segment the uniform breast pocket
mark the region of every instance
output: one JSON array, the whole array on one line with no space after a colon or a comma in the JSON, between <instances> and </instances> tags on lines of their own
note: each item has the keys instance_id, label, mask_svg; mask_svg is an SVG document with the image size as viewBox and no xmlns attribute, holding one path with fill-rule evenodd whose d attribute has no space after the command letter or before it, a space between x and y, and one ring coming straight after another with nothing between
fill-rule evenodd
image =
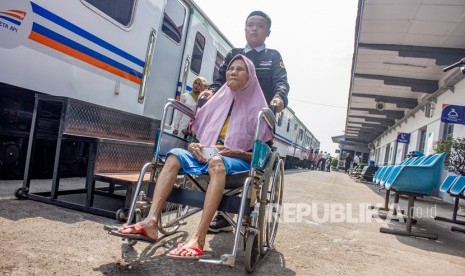
<instances>
[{"instance_id":1,"label":"uniform breast pocket","mask_svg":"<svg viewBox=\"0 0 465 276\"><path fill-rule=\"evenodd\" d=\"M260 79L272 78L271 77L271 69L269 68L256 68L257 77Z\"/></svg>"}]
</instances>

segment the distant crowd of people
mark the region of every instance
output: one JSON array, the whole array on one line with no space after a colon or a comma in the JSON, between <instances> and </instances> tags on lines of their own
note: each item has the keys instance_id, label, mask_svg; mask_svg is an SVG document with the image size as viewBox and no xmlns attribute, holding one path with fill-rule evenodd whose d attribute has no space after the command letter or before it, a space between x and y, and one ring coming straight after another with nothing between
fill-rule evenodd
<instances>
[{"instance_id":1,"label":"distant crowd of people","mask_svg":"<svg viewBox=\"0 0 465 276\"><path fill-rule=\"evenodd\" d=\"M329 152L323 151L325 152L311 149L309 156L310 168L308 169L314 170L318 170L323 171L330 172L331 168L331 164L332 158Z\"/></svg>"},{"instance_id":2,"label":"distant crowd of people","mask_svg":"<svg viewBox=\"0 0 465 276\"><path fill-rule=\"evenodd\" d=\"M351 153L347 153L345 160L345 173L348 173L351 168L353 168L357 167L361 165L362 159L360 156L356 155L353 157Z\"/></svg>"}]
</instances>

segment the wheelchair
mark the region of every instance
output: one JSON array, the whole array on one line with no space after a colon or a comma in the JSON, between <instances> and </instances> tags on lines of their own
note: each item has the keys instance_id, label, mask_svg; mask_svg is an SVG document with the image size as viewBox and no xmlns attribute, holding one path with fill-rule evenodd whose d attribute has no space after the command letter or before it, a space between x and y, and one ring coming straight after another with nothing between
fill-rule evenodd
<instances>
[{"instance_id":1,"label":"wheelchair","mask_svg":"<svg viewBox=\"0 0 465 276\"><path fill-rule=\"evenodd\" d=\"M252 272L267 253L273 246L277 233L282 206L284 177L284 163L275 149L258 139L260 126L263 122L274 131L276 120L273 112L267 108L263 108L259 113L257 118L258 122L255 132L254 144L250 171L227 176L225 190L218 211L235 228L234 239L231 251L221 255L220 259L198 259L202 262L234 266L242 237L245 254L244 266L247 272ZM170 98L165 106L160 128L157 132L152 161L145 164L141 170L138 182L135 188L127 217L128 224L138 222L146 216L150 201L147 197L148 192L142 190L145 175L150 173L150 181L152 188L156 183L169 151L174 148L186 148L190 141L176 136L164 131L165 122L175 109L194 119L194 113L188 107ZM208 175L195 176L186 174L179 175L177 180L159 218L158 231L164 235L174 234L185 222L186 218L202 210L207 185L209 179ZM129 245L133 245L138 241L132 240L127 240ZM115 230L110 227L105 230ZM237 214L236 221L233 214Z\"/></svg>"}]
</instances>

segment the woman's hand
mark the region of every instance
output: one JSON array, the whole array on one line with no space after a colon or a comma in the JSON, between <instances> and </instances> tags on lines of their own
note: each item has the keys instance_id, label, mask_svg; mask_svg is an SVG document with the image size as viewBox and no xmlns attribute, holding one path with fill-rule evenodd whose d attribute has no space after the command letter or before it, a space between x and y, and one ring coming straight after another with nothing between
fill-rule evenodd
<instances>
[{"instance_id":1,"label":"woman's hand","mask_svg":"<svg viewBox=\"0 0 465 276\"><path fill-rule=\"evenodd\" d=\"M250 161L252 156L252 153L237 149L234 149L226 147L221 147L219 153L217 153L223 156L241 159L246 161Z\"/></svg>"},{"instance_id":2,"label":"woman's hand","mask_svg":"<svg viewBox=\"0 0 465 276\"><path fill-rule=\"evenodd\" d=\"M233 157L237 158L237 155L242 151L240 150L229 148L222 146L224 147L219 148L220 151L219 152L220 155L229 157Z\"/></svg>"},{"instance_id":3,"label":"woman's hand","mask_svg":"<svg viewBox=\"0 0 465 276\"><path fill-rule=\"evenodd\" d=\"M206 157L202 154L202 151L204 147L202 144L198 143L190 143L188 146L188 151L193 155L195 159L202 163L206 163L207 161Z\"/></svg>"}]
</instances>

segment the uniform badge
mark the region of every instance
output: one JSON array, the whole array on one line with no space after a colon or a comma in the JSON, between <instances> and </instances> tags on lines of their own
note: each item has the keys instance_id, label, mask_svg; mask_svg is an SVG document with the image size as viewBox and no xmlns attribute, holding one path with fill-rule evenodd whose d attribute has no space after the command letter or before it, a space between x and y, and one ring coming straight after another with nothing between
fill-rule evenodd
<instances>
[{"instance_id":1,"label":"uniform badge","mask_svg":"<svg viewBox=\"0 0 465 276\"><path fill-rule=\"evenodd\" d=\"M260 62L259 66L264 67L271 67L272 63L272 61L270 60L268 61L260 61Z\"/></svg>"}]
</instances>

